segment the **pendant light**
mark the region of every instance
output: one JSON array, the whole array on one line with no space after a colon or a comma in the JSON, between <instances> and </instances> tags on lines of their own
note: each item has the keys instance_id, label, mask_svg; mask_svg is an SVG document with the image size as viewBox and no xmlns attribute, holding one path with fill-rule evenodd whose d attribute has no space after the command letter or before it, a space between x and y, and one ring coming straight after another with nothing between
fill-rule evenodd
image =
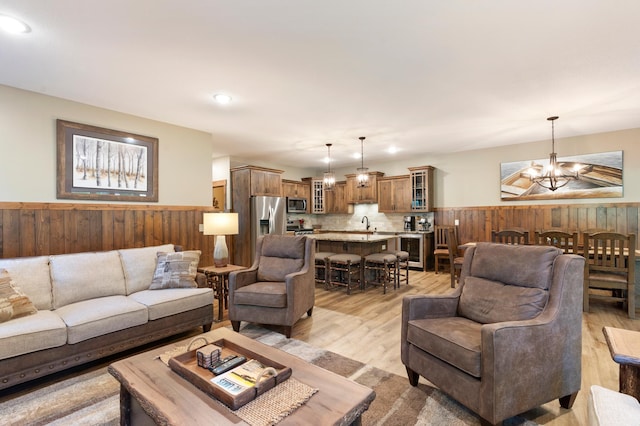
<instances>
[{"instance_id":1,"label":"pendant light","mask_svg":"<svg viewBox=\"0 0 640 426\"><path fill-rule=\"evenodd\" d=\"M323 179L324 189L327 190L333 190L335 185L335 173L331 171L331 156L330 151L332 144L328 143L326 145L328 149L328 171L324 173Z\"/></svg>"},{"instance_id":2,"label":"pendant light","mask_svg":"<svg viewBox=\"0 0 640 426\"><path fill-rule=\"evenodd\" d=\"M357 169L357 188L365 188L370 186L368 170L369 169L364 167L364 162L363 143L366 137L362 136L359 139L361 143L361 167Z\"/></svg>"},{"instance_id":3,"label":"pendant light","mask_svg":"<svg viewBox=\"0 0 640 426\"><path fill-rule=\"evenodd\" d=\"M560 117L553 116L546 119L552 123L552 151L550 154L549 164L544 168L540 165L532 164L532 167L528 169L527 173L531 181L551 191L555 191L560 188L568 184L571 180L575 180L579 179L579 175L582 165L578 163L574 163L572 169L567 169L563 163L558 164L557 155L555 151L554 126L554 122Z\"/></svg>"}]
</instances>

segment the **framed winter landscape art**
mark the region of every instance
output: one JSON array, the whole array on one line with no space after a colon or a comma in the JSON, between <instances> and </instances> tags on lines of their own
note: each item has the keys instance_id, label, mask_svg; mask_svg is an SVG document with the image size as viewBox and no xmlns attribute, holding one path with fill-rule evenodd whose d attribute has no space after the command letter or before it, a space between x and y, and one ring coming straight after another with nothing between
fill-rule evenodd
<instances>
[{"instance_id":1,"label":"framed winter landscape art","mask_svg":"<svg viewBox=\"0 0 640 426\"><path fill-rule=\"evenodd\" d=\"M158 139L109 129L61 120L57 120L57 199L73 199L148 202L158 202Z\"/></svg>"}]
</instances>

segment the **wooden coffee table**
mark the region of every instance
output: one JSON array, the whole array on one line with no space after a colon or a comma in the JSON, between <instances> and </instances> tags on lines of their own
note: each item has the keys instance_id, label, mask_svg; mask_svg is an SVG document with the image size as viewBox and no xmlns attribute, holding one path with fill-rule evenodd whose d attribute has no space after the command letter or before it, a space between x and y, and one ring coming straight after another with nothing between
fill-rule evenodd
<instances>
[{"instance_id":1,"label":"wooden coffee table","mask_svg":"<svg viewBox=\"0 0 640 426\"><path fill-rule=\"evenodd\" d=\"M190 425L246 425L243 421L212 398L175 373L157 357L177 346L186 346L191 339L139 354L111 364L107 370L121 383L121 425L147 424ZM292 377L319 390L308 401L279 423L283 425L359 425L362 413L367 410L375 395L373 390L309 363L285 352L268 346L225 328L220 328L204 334L214 340L225 339L292 368Z\"/></svg>"}]
</instances>

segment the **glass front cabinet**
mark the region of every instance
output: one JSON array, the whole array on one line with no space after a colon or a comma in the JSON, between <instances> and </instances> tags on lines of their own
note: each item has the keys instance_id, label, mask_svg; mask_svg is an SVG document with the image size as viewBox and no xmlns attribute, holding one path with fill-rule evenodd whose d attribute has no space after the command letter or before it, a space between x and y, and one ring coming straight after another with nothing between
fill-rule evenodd
<instances>
[{"instance_id":1,"label":"glass front cabinet","mask_svg":"<svg viewBox=\"0 0 640 426\"><path fill-rule=\"evenodd\" d=\"M411 204L411 212L430 212L433 208L433 184L434 168L431 166L421 166L419 167L413 167L409 168L410 172L411 188L412 195Z\"/></svg>"}]
</instances>

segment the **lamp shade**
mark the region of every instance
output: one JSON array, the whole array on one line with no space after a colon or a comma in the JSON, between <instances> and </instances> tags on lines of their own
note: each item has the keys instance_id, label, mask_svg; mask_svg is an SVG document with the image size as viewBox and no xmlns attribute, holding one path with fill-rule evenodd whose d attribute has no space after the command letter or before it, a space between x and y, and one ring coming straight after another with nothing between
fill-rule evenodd
<instances>
[{"instance_id":1,"label":"lamp shade","mask_svg":"<svg viewBox=\"0 0 640 426\"><path fill-rule=\"evenodd\" d=\"M238 213L203 213L203 231L204 235L234 235L238 234Z\"/></svg>"}]
</instances>

